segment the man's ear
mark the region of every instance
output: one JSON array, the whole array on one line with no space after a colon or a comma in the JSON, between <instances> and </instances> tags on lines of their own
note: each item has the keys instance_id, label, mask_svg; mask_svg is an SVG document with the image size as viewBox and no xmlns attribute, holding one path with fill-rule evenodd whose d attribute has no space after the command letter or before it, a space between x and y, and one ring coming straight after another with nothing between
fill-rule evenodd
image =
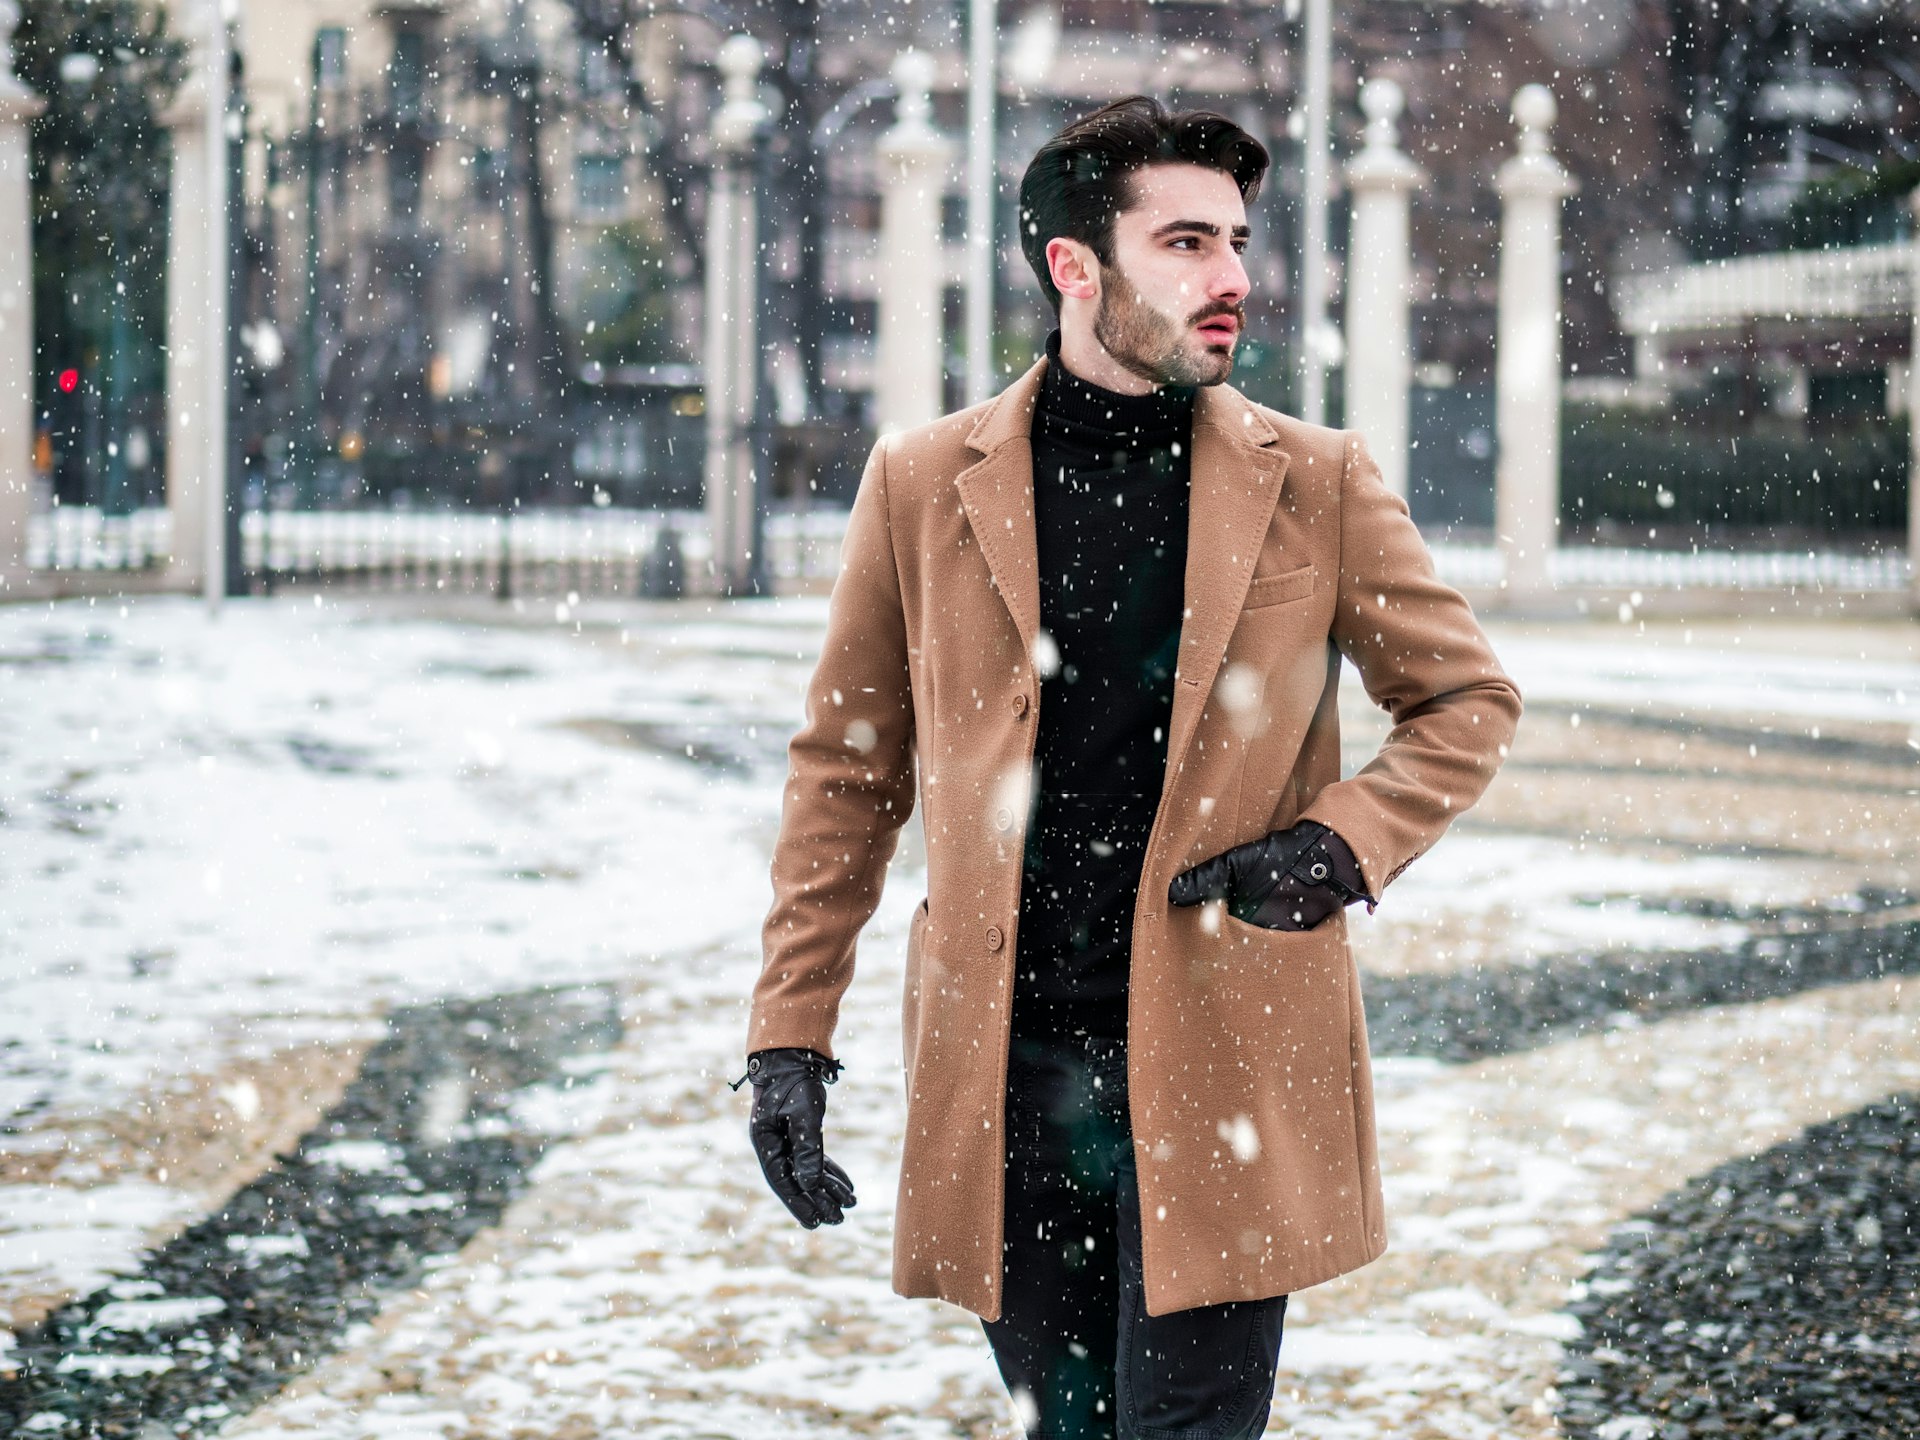
<instances>
[{"instance_id":1,"label":"man's ear","mask_svg":"<svg viewBox=\"0 0 1920 1440\"><path fill-rule=\"evenodd\" d=\"M1051 280L1061 295L1083 300L1095 299L1099 293L1099 262L1086 244L1064 237L1056 237L1049 241L1045 251Z\"/></svg>"}]
</instances>

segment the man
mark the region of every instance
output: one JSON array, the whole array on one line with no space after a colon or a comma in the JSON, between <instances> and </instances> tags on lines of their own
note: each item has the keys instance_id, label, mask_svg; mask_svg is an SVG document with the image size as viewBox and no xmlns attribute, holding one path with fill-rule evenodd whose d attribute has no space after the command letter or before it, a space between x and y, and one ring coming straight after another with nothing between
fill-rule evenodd
<instances>
[{"instance_id":1,"label":"man","mask_svg":"<svg viewBox=\"0 0 1920 1440\"><path fill-rule=\"evenodd\" d=\"M753 1141L767 1181L803 1226L839 1223L856 1196L821 1140L837 1008L904 821L922 804L930 889L910 923L902 1034L908 1104L894 1243L893 1288L974 1311L1031 1436L1249 1436L1265 1429L1287 1294L1371 1262L1386 1248L1364 1019L1343 906L1379 896L1483 792L1508 749L1522 706L1463 597L1439 581L1403 501L1385 487L1363 439L1254 405L1229 386L1248 287L1246 209L1267 169L1266 150L1228 120L1131 97L1071 125L1037 153L1021 185L1021 242L1059 321L1045 356L994 400L877 444L857 490L803 729L794 737L748 1039ZM1376 758L1342 780L1335 692L1343 654L1395 724Z\"/></svg>"}]
</instances>

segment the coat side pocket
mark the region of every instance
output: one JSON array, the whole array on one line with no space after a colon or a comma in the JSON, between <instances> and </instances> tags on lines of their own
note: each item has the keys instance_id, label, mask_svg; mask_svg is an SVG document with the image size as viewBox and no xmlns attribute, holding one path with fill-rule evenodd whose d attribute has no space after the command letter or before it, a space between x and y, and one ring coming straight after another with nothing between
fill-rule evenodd
<instances>
[{"instance_id":1,"label":"coat side pocket","mask_svg":"<svg viewBox=\"0 0 1920 1440\"><path fill-rule=\"evenodd\" d=\"M919 1036L919 1025L922 1008L921 986L926 927L929 916L929 899L924 897L916 908L909 927L902 1006L902 1052L904 1068L903 1077L910 1093Z\"/></svg>"}]
</instances>

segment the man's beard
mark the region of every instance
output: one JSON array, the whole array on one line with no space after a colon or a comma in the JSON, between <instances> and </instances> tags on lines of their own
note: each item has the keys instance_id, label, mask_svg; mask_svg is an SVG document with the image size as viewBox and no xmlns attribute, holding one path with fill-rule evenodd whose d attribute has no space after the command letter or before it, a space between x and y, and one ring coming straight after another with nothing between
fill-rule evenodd
<instances>
[{"instance_id":1,"label":"man's beard","mask_svg":"<svg viewBox=\"0 0 1920 1440\"><path fill-rule=\"evenodd\" d=\"M1191 325L1218 315L1242 316L1241 308L1213 303L1184 326L1139 297L1134 286L1116 264L1103 266L1103 285L1093 327L1095 338L1112 358L1126 370L1154 384L1194 386L1222 384L1232 373L1235 359L1230 349L1224 354L1211 349L1195 354L1186 348Z\"/></svg>"}]
</instances>

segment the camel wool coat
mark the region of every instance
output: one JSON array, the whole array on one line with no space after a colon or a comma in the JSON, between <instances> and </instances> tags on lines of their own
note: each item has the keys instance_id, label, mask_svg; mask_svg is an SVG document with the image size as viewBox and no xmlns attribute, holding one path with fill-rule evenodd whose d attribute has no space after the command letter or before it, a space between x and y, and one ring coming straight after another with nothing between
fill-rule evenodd
<instances>
[{"instance_id":1,"label":"camel wool coat","mask_svg":"<svg viewBox=\"0 0 1920 1440\"><path fill-rule=\"evenodd\" d=\"M1164 783L1135 901L1129 979L1128 1072L1148 1314L1297 1291L1370 1263L1386 1246L1365 1019L1343 911L1304 932L1271 931L1233 918L1221 903L1171 907L1167 887L1176 872L1304 817L1330 825L1351 847L1375 898L1481 795L1510 748L1522 702L1463 596L1439 580L1404 501L1385 485L1362 437L1263 408L1222 384L1199 388L1194 415L1184 613ZM793 736L746 1048L807 1047L830 1057L840 1000L854 973L856 937L875 910L900 829L919 804L926 838L927 892L910 922L901 1024L907 1108L893 1247L892 1289L906 1297L939 1297L991 1321L1001 1315L1005 1146L1003 1125L1024 840L1037 790L1032 763L1047 642L1041 631L1029 431L1045 358L992 400L877 443L857 487L802 728ZM1394 723L1376 757L1343 780L1335 695L1343 654Z\"/></svg>"}]
</instances>

